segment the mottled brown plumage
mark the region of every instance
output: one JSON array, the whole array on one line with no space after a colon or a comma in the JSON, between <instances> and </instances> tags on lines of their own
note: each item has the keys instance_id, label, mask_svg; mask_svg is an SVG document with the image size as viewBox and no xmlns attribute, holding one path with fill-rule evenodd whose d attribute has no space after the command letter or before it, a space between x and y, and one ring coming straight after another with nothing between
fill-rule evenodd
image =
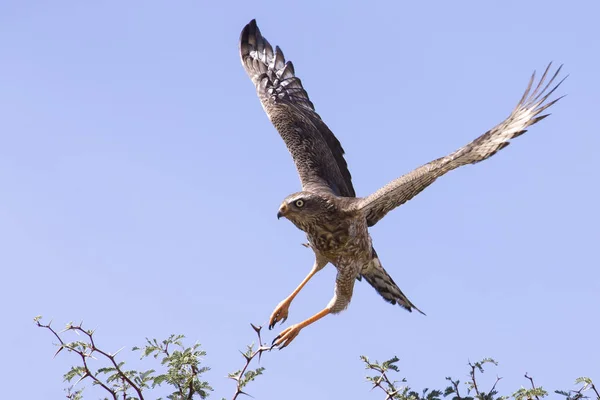
<instances>
[{"instance_id":1,"label":"mottled brown plumage","mask_svg":"<svg viewBox=\"0 0 600 400\"><path fill-rule=\"evenodd\" d=\"M535 73L531 78L525 93L511 114L501 123L470 143L447 156L435 160L393 181L369 196L362 198L356 198L341 144L315 111L314 107L295 72L292 63L286 61L279 47L274 48L263 38L254 19L243 29L240 39L240 53L242 64L255 86L265 112L283 139L294 160L302 185L302 191L288 196L279 209L278 218L285 217L306 233L310 246L316 255L312 270L298 287L276 307L270 318L270 329L279 321L286 321L291 302L311 277L329 263L336 267L337 273L334 296L325 309L308 319L286 329L275 339L274 344L282 348L288 345L303 328L330 313L339 313L347 307L351 299L355 280L363 278L388 302L402 306L409 311L418 310L402 292L382 266L372 244L368 230L389 212L412 198L444 174L463 165L477 163L490 157L508 145L510 140L526 132L526 128L548 116L539 114L559 100L548 101L549 97L563 81L551 87L560 72L560 66L544 86L551 67L550 64L534 89Z\"/></svg>"}]
</instances>

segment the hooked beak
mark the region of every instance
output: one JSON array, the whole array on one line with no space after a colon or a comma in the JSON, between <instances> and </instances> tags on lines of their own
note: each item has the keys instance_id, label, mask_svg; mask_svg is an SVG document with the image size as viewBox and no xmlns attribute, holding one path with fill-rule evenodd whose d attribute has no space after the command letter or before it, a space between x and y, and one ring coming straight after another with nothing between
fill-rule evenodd
<instances>
[{"instance_id":1,"label":"hooked beak","mask_svg":"<svg viewBox=\"0 0 600 400\"><path fill-rule=\"evenodd\" d=\"M287 205L286 204L282 204L278 211L277 216L278 220L279 219L282 217L284 217L288 209Z\"/></svg>"}]
</instances>

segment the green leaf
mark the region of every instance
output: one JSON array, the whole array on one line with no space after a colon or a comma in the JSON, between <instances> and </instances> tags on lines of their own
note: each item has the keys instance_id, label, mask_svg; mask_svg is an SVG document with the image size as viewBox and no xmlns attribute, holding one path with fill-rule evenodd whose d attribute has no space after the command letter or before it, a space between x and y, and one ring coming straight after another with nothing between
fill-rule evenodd
<instances>
[{"instance_id":1,"label":"green leaf","mask_svg":"<svg viewBox=\"0 0 600 400\"><path fill-rule=\"evenodd\" d=\"M591 379L588 377L580 377L575 380L575 384L578 384L583 383L587 385L591 385L593 383Z\"/></svg>"}]
</instances>

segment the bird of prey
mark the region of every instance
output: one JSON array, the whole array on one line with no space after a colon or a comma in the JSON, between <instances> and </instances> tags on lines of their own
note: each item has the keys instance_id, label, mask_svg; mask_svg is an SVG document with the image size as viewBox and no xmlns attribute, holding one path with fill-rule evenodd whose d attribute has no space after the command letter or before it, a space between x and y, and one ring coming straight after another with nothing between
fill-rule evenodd
<instances>
[{"instance_id":1,"label":"bird of prey","mask_svg":"<svg viewBox=\"0 0 600 400\"><path fill-rule=\"evenodd\" d=\"M527 128L543 119L549 114L541 114L561 98L549 101L550 96L565 79L552 86L560 71L560 67L551 75L551 62L535 86L535 71L522 97L515 108L505 120L473 141L450 154L432 161L389 183L369 196L356 197L341 144L317 113L290 61L286 61L280 47L273 48L261 33L254 19L241 32L239 48L242 65L254 84L264 110L284 141L294 161L300 178L302 190L286 197L279 208L277 218L285 217L306 234L310 248L314 251L315 259L312 269L296 289L276 307L270 318L269 329L273 328L277 322L286 320L291 302L309 280L330 262L336 267L337 273L333 298L322 311L309 318L282 331L273 342L274 347L284 348L294 340L302 329L331 313L338 313L347 308L352 297L355 280L365 279L387 302L399 305L409 311L416 310L422 313L403 293L383 267L373 246L368 229L382 219L388 212L410 200L441 176L461 166L482 161L509 145L510 140L524 134Z\"/></svg>"}]
</instances>

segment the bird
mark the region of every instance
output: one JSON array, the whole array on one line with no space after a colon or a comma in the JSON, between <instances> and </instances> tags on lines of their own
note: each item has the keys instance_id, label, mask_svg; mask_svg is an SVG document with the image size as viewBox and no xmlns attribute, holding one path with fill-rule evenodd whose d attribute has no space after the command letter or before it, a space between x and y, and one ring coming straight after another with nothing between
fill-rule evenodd
<instances>
[{"instance_id":1,"label":"bird","mask_svg":"<svg viewBox=\"0 0 600 400\"><path fill-rule=\"evenodd\" d=\"M341 143L320 117L298 77L291 61L287 61L278 45L274 48L261 33L254 18L242 30L239 42L241 63L253 83L264 110L285 143L294 161L301 183L301 190L286 197L278 208L277 219L285 218L307 234L308 246L313 250L315 258L312 268L296 289L276 306L269 319L269 329L273 329L278 322L284 323L287 319L292 301L312 277L330 263L337 269L333 297L323 309L307 319L284 329L273 341L272 346L282 349L289 345L299 334L301 330L327 315L340 313L348 307L352 297L355 282L363 279L374 288L386 302L397 304L408 311L415 310L423 314L403 293L383 266L373 246L369 230L389 212L411 199L443 175L459 167L480 162L489 158L509 145L512 139L519 137L530 127L548 116L542 113L564 96L551 100L550 97L566 78L553 85L562 68L562 64L553 74L551 61L536 84L535 70L521 99L506 119L471 142L446 156L433 160L394 180L366 197L357 197Z\"/></svg>"}]
</instances>

